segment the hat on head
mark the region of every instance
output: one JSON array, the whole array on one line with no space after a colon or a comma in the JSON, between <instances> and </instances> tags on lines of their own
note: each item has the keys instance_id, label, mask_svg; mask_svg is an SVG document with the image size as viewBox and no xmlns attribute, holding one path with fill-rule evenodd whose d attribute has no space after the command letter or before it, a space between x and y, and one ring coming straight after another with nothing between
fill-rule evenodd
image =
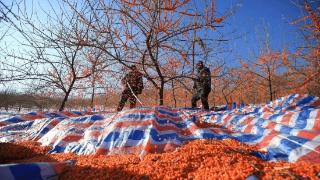
<instances>
[{"instance_id":1,"label":"hat on head","mask_svg":"<svg viewBox=\"0 0 320 180\"><path fill-rule=\"evenodd\" d=\"M199 61L199 62L195 65L199 68L204 66L203 61Z\"/></svg>"},{"instance_id":2,"label":"hat on head","mask_svg":"<svg viewBox=\"0 0 320 180\"><path fill-rule=\"evenodd\" d=\"M203 65L203 61L200 61L196 64L199 65Z\"/></svg>"}]
</instances>

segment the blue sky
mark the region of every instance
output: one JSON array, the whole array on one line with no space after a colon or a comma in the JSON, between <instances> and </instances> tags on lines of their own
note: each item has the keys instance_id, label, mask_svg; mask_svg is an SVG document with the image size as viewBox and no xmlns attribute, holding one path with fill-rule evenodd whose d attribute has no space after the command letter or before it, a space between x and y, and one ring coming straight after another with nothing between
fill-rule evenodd
<instances>
[{"instance_id":1,"label":"blue sky","mask_svg":"<svg viewBox=\"0 0 320 180\"><path fill-rule=\"evenodd\" d=\"M297 47L303 44L302 36L297 25L291 25L290 23L302 17L303 17L303 10L299 7L297 5L295 0L216 0L216 10L221 13L234 9L234 14L227 19L224 30L227 32L233 30L240 36L240 38L229 42L227 46L232 50L232 53L224 54L222 58L229 64L238 64L233 60L242 58L247 60L256 57L266 36L266 31L269 35L269 41L270 47L274 50L280 50L283 48L293 51Z\"/></svg>"},{"instance_id":2,"label":"blue sky","mask_svg":"<svg viewBox=\"0 0 320 180\"><path fill-rule=\"evenodd\" d=\"M225 44L228 52L216 56L217 60L221 60L226 62L228 66L239 66L239 59L252 60L258 55L266 36L266 31L268 34L270 47L277 52L284 48L293 51L298 47L303 45L304 41L297 25L291 25L290 23L302 17L304 13L302 9L295 4L300 0L215 0L215 6L216 10L215 14L218 16L223 15L227 12L233 11L233 14L228 17L224 23L224 27L218 30L225 35L225 39L232 39ZM36 11L41 14L40 6L44 9L50 9L48 2L43 0L27 0L28 5L32 7L32 1L35 6ZM19 36L12 33L10 37L0 43L1 47L5 43L11 47L17 47L17 44L13 38L14 36L19 40ZM201 6L200 1L197 5ZM237 39L231 40L236 37L239 37Z\"/></svg>"},{"instance_id":3,"label":"blue sky","mask_svg":"<svg viewBox=\"0 0 320 180\"><path fill-rule=\"evenodd\" d=\"M230 39L230 41L225 44L228 51L215 57L219 60L225 61L230 66L238 66L240 59L247 60L253 59L258 55L266 36L266 32L268 33L270 46L273 50L280 50L284 48L293 51L304 43L304 41L297 25L291 25L290 23L302 17L303 17L303 10L297 4L297 2L302 0L215 0L215 13L217 16L226 14L228 12L232 11L232 14L225 20L224 27L218 30L223 34L225 39ZM45 18L45 16L41 16L42 9L51 9L47 0L27 0L27 5L31 8L34 4L34 9L41 17ZM10 46L17 47L17 44L9 37L7 40L0 43L1 45L5 42ZM195 6L203 6L199 0ZM57 7L56 1L51 1L52 5ZM15 37L20 37L15 35L11 34Z\"/></svg>"},{"instance_id":4,"label":"blue sky","mask_svg":"<svg viewBox=\"0 0 320 180\"><path fill-rule=\"evenodd\" d=\"M231 39L226 45L228 52L218 56L219 59L224 61L231 65L236 63L239 59L251 59L256 56L261 48L261 44L264 40L266 36L266 31L269 35L270 47L275 50L281 50L282 48L286 48L292 50L304 43L297 25L291 25L290 23L302 17L303 15L303 10L295 4L300 0L215 0L215 14L218 16L223 15L227 12L233 11L233 14L226 19L224 26L225 27L218 30L223 34L225 39ZM32 7L32 3L35 6L34 11L41 15L41 9L51 9L47 1L39 0L27 0L27 6ZM57 6L56 2L52 0L53 6ZM201 0L199 0L197 6L201 6ZM10 44L10 39L6 42Z\"/></svg>"}]
</instances>

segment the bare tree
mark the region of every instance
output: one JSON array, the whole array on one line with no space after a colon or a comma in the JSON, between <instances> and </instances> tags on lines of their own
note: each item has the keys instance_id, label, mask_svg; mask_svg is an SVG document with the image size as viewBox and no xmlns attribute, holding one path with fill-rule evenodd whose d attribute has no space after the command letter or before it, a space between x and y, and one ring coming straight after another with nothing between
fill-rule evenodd
<instances>
[{"instance_id":1,"label":"bare tree","mask_svg":"<svg viewBox=\"0 0 320 180\"><path fill-rule=\"evenodd\" d=\"M43 22L37 18L28 17L27 12L23 12L23 7L20 7L21 14L20 18L22 33L25 38L24 45L29 47L27 53L8 53L9 57L15 59L16 63L12 64L7 63L7 67L17 67L26 66L23 69L17 68L11 71L16 74L17 69L24 75L26 79L33 79L32 84L36 86L37 89L49 89L55 91L61 91L64 95L59 108L59 112L63 110L68 99L77 82L85 78L88 78L92 73L92 67L85 59L84 48L82 43L87 37L89 33L88 28L81 26L79 17L73 12L65 8L67 7L59 3L59 8L51 6L51 14L44 12L47 17L47 21Z\"/></svg>"},{"instance_id":2,"label":"bare tree","mask_svg":"<svg viewBox=\"0 0 320 180\"><path fill-rule=\"evenodd\" d=\"M4 47L3 40L6 36L8 33L10 29L10 25L13 23L13 19L17 19L17 16L12 10L14 3L14 1L11 2L11 4L5 4L4 2L0 1L0 41L1 45L0 48L0 52L3 52ZM3 53L1 53L0 56L0 83L4 82L2 81L4 80L8 80L7 78L8 74L7 76L3 71L4 66L2 63L4 60Z\"/></svg>"}]
</instances>

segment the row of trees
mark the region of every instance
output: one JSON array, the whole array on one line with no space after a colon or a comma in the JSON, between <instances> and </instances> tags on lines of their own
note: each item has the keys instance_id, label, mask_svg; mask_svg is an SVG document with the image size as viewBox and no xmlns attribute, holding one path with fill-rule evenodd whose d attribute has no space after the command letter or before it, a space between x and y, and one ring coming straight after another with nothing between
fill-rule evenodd
<instances>
[{"instance_id":1,"label":"row of trees","mask_svg":"<svg viewBox=\"0 0 320 180\"><path fill-rule=\"evenodd\" d=\"M78 103L94 105L99 95L100 104L114 106L117 101L115 95L119 93L119 80L128 66L135 64L143 74L145 78L146 89L140 99L147 105L189 106L190 96L196 61L200 59L205 61L212 71L213 94L209 97L212 104L230 103L234 101L250 103L265 102L286 94L294 92L308 93L319 96L320 82L319 77L319 33L319 9L312 8L309 4L305 4L306 17L294 23L300 28L302 23L308 24L303 29L310 45L294 52L289 52L285 50L274 51L266 44L257 57L251 60L240 61L243 67L228 69L223 62L213 61L213 55L218 51L216 47L227 41L219 36L218 32L223 26L226 16L218 16L215 10L214 0L205 0L200 7L195 0L117 0L107 1L85 0L80 1L65 0L61 1L48 1L50 9L38 13L34 12L24 1L7 5L1 2L0 23L19 34L20 50L10 51L10 47L1 46L2 57L0 67L0 82L5 85L9 82L18 81L36 92L45 92L46 96L61 98L58 110L63 111L70 97Z\"/></svg>"},{"instance_id":2,"label":"row of trees","mask_svg":"<svg viewBox=\"0 0 320 180\"><path fill-rule=\"evenodd\" d=\"M12 110L19 111L19 112L24 109L30 110L34 110L35 109L40 111L45 110L56 109L60 99L57 99L39 95L40 94L35 94L30 92L26 92L22 94L10 89L6 89L2 91L0 91L0 100L1 98L0 105L0 110L5 110L7 111Z\"/></svg>"}]
</instances>

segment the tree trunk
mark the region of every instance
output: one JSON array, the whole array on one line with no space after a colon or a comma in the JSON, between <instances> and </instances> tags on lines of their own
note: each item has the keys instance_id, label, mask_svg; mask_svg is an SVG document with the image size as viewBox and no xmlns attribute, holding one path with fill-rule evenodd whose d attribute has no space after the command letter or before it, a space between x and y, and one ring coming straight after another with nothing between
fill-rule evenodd
<instances>
[{"instance_id":1,"label":"tree trunk","mask_svg":"<svg viewBox=\"0 0 320 180\"><path fill-rule=\"evenodd\" d=\"M271 82L269 80L269 92L270 98L270 102L273 101L273 97L272 86Z\"/></svg>"},{"instance_id":2,"label":"tree trunk","mask_svg":"<svg viewBox=\"0 0 320 180\"><path fill-rule=\"evenodd\" d=\"M164 83L165 85L164 80L161 80L161 83L159 91L159 105L163 105L164 103L163 99L164 97Z\"/></svg>"},{"instance_id":3,"label":"tree trunk","mask_svg":"<svg viewBox=\"0 0 320 180\"><path fill-rule=\"evenodd\" d=\"M66 93L62 102L60 106L59 111L63 111L65 107L66 102L68 99L68 97L70 93L70 91L66 92Z\"/></svg>"},{"instance_id":4,"label":"tree trunk","mask_svg":"<svg viewBox=\"0 0 320 180\"><path fill-rule=\"evenodd\" d=\"M212 89L213 97L213 106L216 107L216 100L215 93L216 95L215 91L215 87L214 85Z\"/></svg>"},{"instance_id":5,"label":"tree trunk","mask_svg":"<svg viewBox=\"0 0 320 180\"><path fill-rule=\"evenodd\" d=\"M270 102L273 101L273 97L272 86L271 73L268 67L268 84L269 88Z\"/></svg>"},{"instance_id":6,"label":"tree trunk","mask_svg":"<svg viewBox=\"0 0 320 180\"><path fill-rule=\"evenodd\" d=\"M223 89L222 92L222 93L226 102L226 104L230 104L229 103L227 96L224 91Z\"/></svg>"},{"instance_id":7,"label":"tree trunk","mask_svg":"<svg viewBox=\"0 0 320 180\"><path fill-rule=\"evenodd\" d=\"M63 111L65 107L65 105L68 99L70 93L72 89L75 82L75 78L71 83L67 92L66 93L64 98L60 106L59 111Z\"/></svg>"},{"instance_id":8,"label":"tree trunk","mask_svg":"<svg viewBox=\"0 0 320 180\"><path fill-rule=\"evenodd\" d=\"M94 104L95 88L95 83L93 83L92 90L91 98L90 107L93 108Z\"/></svg>"},{"instance_id":9,"label":"tree trunk","mask_svg":"<svg viewBox=\"0 0 320 180\"><path fill-rule=\"evenodd\" d=\"M174 106L176 109L177 105L177 101L176 99L175 90L174 82L172 79L172 93L174 102Z\"/></svg>"},{"instance_id":10,"label":"tree trunk","mask_svg":"<svg viewBox=\"0 0 320 180\"><path fill-rule=\"evenodd\" d=\"M108 99L107 92L108 94L107 90L107 88L105 92L105 97L104 110L106 109L108 103Z\"/></svg>"},{"instance_id":11,"label":"tree trunk","mask_svg":"<svg viewBox=\"0 0 320 180\"><path fill-rule=\"evenodd\" d=\"M92 80L91 84L92 90L91 99L90 106L92 110L94 108L94 104L95 90L95 79L96 81L95 76L95 72L93 72L92 75Z\"/></svg>"},{"instance_id":12,"label":"tree trunk","mask_svg":"<svg viewBox=\"0 0 320 180\"><path fill-rule=\"evenodd\" d=\"M186 90L184 91L185 93L185 101L184 106L186 109L187 105L187 101L188 95Z\"/></svg>"},{"instance_id":13,"label":"tree trunk","mask_svg":"<svg viewBox=\"0 0 320 180\"><path fill-rule=\"evenodd\" d=\"M193 33L193 37L192 52L192 73L194 73L195 69L195 38L196 34L194 29Z\"/></svg>"}]
</instances>

